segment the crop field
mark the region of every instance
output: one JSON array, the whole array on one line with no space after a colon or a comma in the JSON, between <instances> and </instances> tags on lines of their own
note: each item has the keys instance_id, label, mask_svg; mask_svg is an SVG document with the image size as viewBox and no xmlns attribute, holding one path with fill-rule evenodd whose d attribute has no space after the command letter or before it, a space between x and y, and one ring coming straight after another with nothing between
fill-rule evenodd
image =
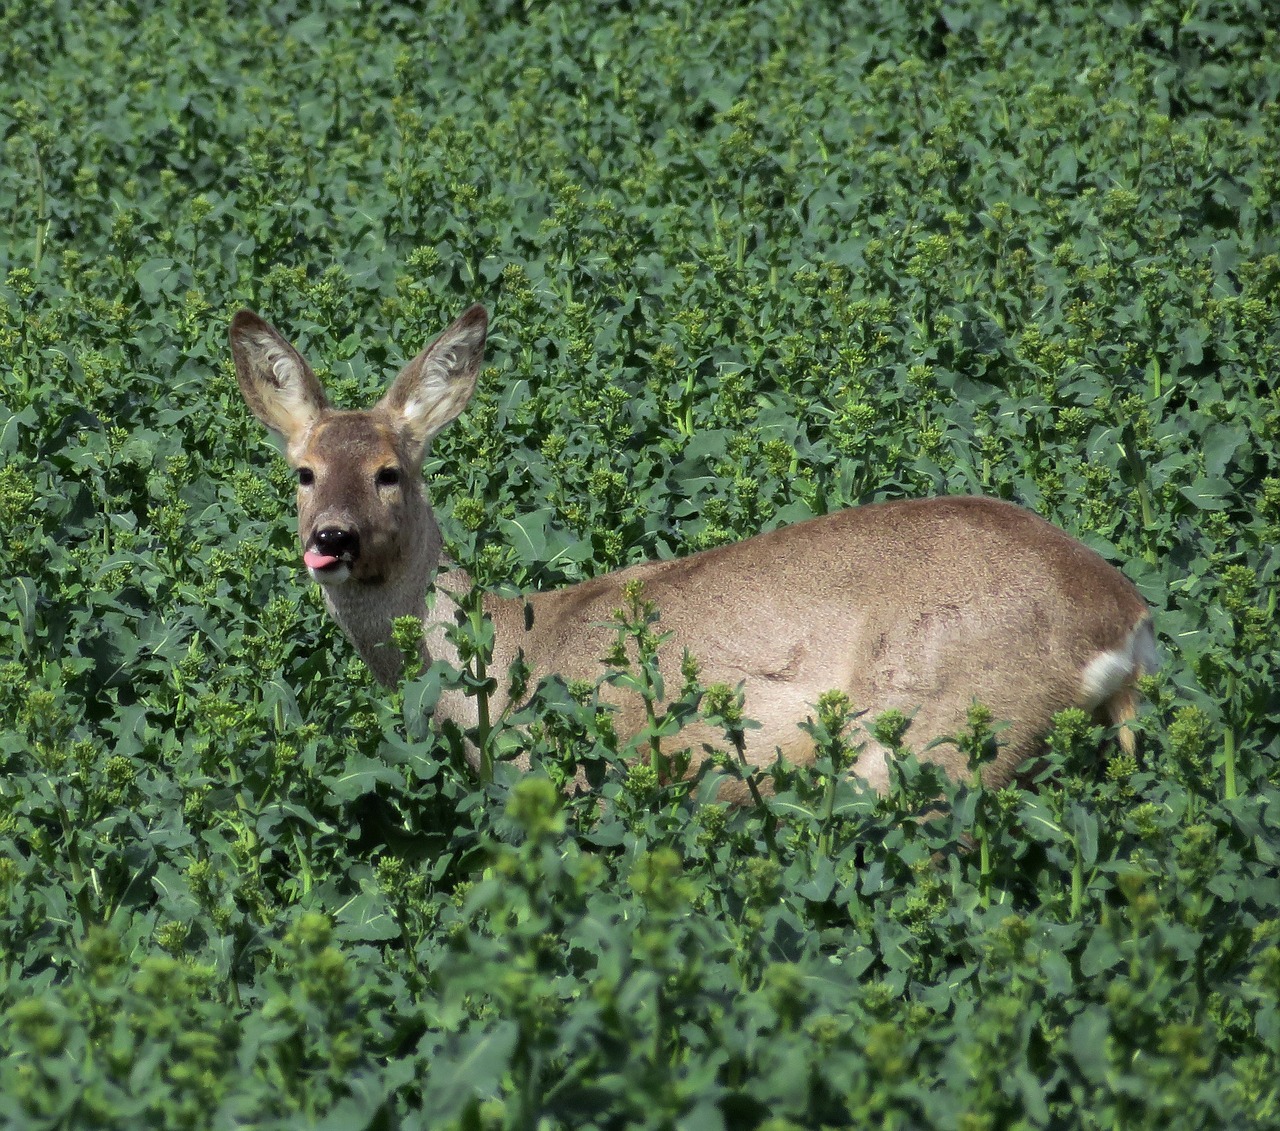
<instances>
[{"instance_id":1,"label":"crop field","mask_svg":"<svg viewBox=\"0 0 1280 1131\"><path fill-rule=\"evenodd\" d=\"M575 2L172 4L30 0L0 16L0 1128L789 1129L1280 1128L1280 40L1270 0ZM646 558L679 556L863 501L983 493L1027 505L1119 565L1153 607L1163 667L1145 680L1136 758L1078 711L1060 714L1036 781L1000 789L943 783L914 757L931 739L825 695L805 721L820 751L813 768L772 767L758 805L715 802L734 761L675 785L617 739L594 684L552 681L491 736L499 754L532 751L529 774L502 759L483 783L429 718L440 689L475 677L435 664L385 692L329 618L300 561L291 471L239 396L226 337L231 314L251 306L296 342L343 407L368 405L400 366L473 301L494 318L479 393L431 451L424 471L450 553L488 589L552 588ZM753 710L688 666L685 686L650 690L667 752L694 713L739 736ZM599 676L646 685L663 633L640 598L618 613L621 654ZM893 786L883 798L857 785L857 746L868 724L898 736ZM977 767L1000 728L976 710L963 741ZM485 656L484 626L459 626L464 652ZM595 791L566 789L581 766Z\"/></svg>"}]
</instances>

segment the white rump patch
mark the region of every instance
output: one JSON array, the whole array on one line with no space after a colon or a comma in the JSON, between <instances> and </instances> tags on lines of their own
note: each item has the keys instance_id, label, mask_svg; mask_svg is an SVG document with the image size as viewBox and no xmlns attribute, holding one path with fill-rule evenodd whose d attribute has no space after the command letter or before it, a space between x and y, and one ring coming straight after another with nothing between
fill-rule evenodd
<instances>
[{"instance_id":1,"label":"white rump patch","mask_svg":"<svg viewBox=\"0 0 1280 1131\"><path fill-rule=\"evenodd\" d=\"M1142 674L1154 672L1159 666L1151 620L1147 616L1134 628L1121 649L1099 653L1091 660L1082 673L1081 692L1085 707L1089 710L1096 709Z\"/></svg>"}]
</instances>

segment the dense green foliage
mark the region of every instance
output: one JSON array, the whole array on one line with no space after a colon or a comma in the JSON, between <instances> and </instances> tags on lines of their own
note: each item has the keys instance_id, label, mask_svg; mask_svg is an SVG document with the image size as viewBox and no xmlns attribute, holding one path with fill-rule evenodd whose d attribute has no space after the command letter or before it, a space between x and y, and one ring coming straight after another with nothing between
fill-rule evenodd
<instances>
[{"instance_id":1,"label":"dense green foliage","mask_svg":"<svg viewBox=\"0 0 1280 1131\"><path fill-rule=\"evenodd\" d=\"M0 16L0 533L0 1119L6 1127L602 1127L1171 1128L1280 1126L1280 632L1275 625L1280 496L1280 37L1269 0L904 0L899 4L537 3L178 5L31 0ZM606 775L597 798L565 798L555 782L619 754L589 688L553 686L499 745L531 742L541 771L523 781L504 763L482 788L424 720L442 674L433 668L390 697L376 689L301 574L289 473L237 395L225 340L230 312L250 304L297 340L342 404L362 404L450 318L477 299L496 317L481 392L426 468L450 547L486 584L554 585L640 558L683 553L862 500L980 491L1025 502L1119 563L1155 608L1166 669L1151 683L1137 762L1069 714L1037 791L961 789L922 823L938 785L906 756L893 797L870 797L839 776L859 727L835 699L812 716L824 756L813 774L777 770L777 799L739 811L704 802L713 782L666 788L646 765ZM652 646L639 605L630 614L634 672ZM700 705L734 732L736 704L722 696Z\"/></svg>"}]
</instances>

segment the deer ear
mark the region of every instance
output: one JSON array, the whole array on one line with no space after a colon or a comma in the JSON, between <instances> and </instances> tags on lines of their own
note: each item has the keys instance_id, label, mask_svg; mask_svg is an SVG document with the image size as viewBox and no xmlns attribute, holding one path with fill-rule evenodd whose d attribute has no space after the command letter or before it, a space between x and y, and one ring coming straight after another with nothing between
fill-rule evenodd
<instances>
[{"instance_id":1,"label":"deer ear","mask_svg":"<svg viewBox=\"0 0 1280 1131\"><path fill-rule=\"evenodd\" d=\"M241 310L233 317L230 327L230 340L238 384L249 407L265 426L288 443L312 426L316 420L329 406L322 387L307 363L288 341L271 325L250 310Z\"/></svg>"},{"instance_id":2,"label":"deer ear","mask_svg":"<svg viewBox=\"0 0 1280 1131\"><path fill-rule=\"evenodd\" d=\"M484 306L472 305L426 348L405 366L377 407L391 414L421 456L434 436L460 414L472 396L483 360L488 320Z\"/></svg>"}]
</instances>

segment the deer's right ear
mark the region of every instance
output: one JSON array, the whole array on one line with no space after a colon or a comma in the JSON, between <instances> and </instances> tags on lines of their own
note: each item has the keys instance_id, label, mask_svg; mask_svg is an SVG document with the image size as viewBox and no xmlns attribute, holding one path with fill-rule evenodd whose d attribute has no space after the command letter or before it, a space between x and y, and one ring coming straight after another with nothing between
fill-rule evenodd
<instances>
[{"instance_id":1,"label":"deer's right ear","mask_svg":"<svg viewBox=\"0 0 1280 1131\"><path fill-rule=\"evenodd\" d=\"M289 443L312 426L319 415L329 407L320 383L305 360L273 326L249 310L241 310L233 317L230 327L230 341L238 383L243 396L253 412L266 427Z\"/></svg>"},{"instance_id":2,"label":"deer's right ear","mask_svg":"<svg viewBox=\"0 0 1280 1131\"><path fill-rule=\"evenodd\" d=\"M441 333L437 339L405 366L378 405L398 420L403 435L413 444L419 458L436 434L460 413L472 396L483 361L488 322L487 311L478 304L470 307Z\"/></svg>"}]
</instances>

